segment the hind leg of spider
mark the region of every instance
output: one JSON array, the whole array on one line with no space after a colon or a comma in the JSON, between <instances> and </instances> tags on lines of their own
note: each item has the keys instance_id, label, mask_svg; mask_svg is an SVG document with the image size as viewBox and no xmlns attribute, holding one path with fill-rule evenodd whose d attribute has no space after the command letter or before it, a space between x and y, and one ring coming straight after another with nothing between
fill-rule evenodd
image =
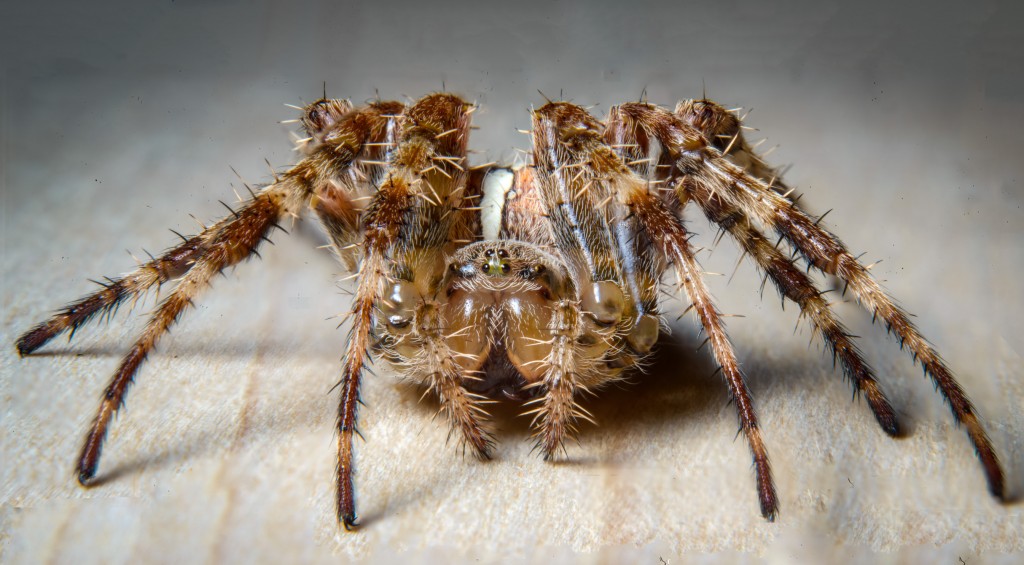
<instances>
[{"instance_id":1,"label":"hind leg of spider","mask_svg":"<svg viewBox=\"0 0 1024 565\"><path fill-rule=\"evenodd\" d=\"M706 150L703 179L747 213L768 225L788 241L813 265L823 272L837 276L844 281L866 309L885 322L887 328L922 366L949 405L957 423L964 426L985 471L990 492L997 498L1005 499L1004 475L994 449L968 397L940 356L914 326L909 317L882 289L862 264L850 254L842 242L786 199L759 180L749 176L736 166Z\"/></svg>"},{"instance_id":2,"label":"hind leg of spider","mask_svg":"<svg viewBox=\"0 0 1024 565\"><path fill-rule=\"evenodd\" d=\"M774 521L778 511L778 502L766 448L762 438L752 401L720 315L702 278L703 273L689 244L687 233L679 221L658 196L646 188L643 183L637 183L625 188L623 198L653 241L657 242L662 252L674 262L677 273L711 345L716 360L729 387L731 397L736 404L742 430L747 439L753 456L761 513L768 521Z\"/></svg>"},{"instance_id":3,"label":"hind leg of spider","mask_svg":"<svg viewBox=\"0 0 1024 565\"><path fill-rule=\"evenodd\" d=\"M795 266L792 261L767 241L741 210L696 177L671 178L671 167L658 168L642 157L653 154L657 141L636 132L655 129L657 123L675 119L667 110L649 104L633 103L612 108L607 122L604 138L633 164L633 171L642 176L652 177L658 185L670 182L675 186L662 190L672 203L681 208L690 200L695 201L708 219L730 234L773 282L782 296L791 299L800 306L802 315L810 319L816 333L820 334L854 386L854 392L863 392L879 424L889 435L898 435L898 428L895 413L875 379L871 369L863 359L851 338L808 276ZM723 124L740 136L738 121L716 104L717 113L708 109L709 101L690 101L685 107L701 119L691 116L690 123L695 122L713 133ZM692 107L703 108L706 112L699 112Z\"/></svg>"},{"instance_id":4,"label":"hind leg of spider","mask_svg":"<svg viewBox=\"0 0 1024 565\"><path fill-rule=\"evenodd\" d=\"M68 305L55 315L22 335L15 344L21 356L30 354L63 332L70 331L71 337L81 327L98 316L110 315L128 299L137 300L153 287L159 287L166 282L187 272L196 257L202 254L209 239L215 235L216 230L211 228L196 236L184 239L182 244L166 251L163 255L141 265L133 272L120 278L108 279L109 283L101 283L103 290L90 294Z\"/></svg>"},{"instance_id":5,"label":"hind leg of spider","mask_svg":"<svg viewBox=\"0 0 1024 565\"><path fill-rule=\"evenodd\" d=\"M710 190L705 184L686 178L678 184L676 190L682 199L689 197L696 201L708 219L729 233L772 281L781 295L794 301L801 309L801 314L807 317L841 366L845 375L853 383L855 393L863 393L880 426L889 435L898 436L899 428L895 413L874 376L871 368L862 357L851 337L808 276L764 237L741 211Z\"/></svg>"},{"instance_id":6,"label":"hind leg of spider","mask_svg":"<svg viewBox=\"0 0 1024 565\"><path fill-rule=\"evenodd\" d=\"M841 277L866 310L885 321L887 329L895 335L915 360L920 362L950 407L955 421L965 427L984 470L990 493L999 498L1006 498L1004 475L991 443L976 414L975 408L942 359L910 321L909 316L886 294L864 266L853 257L836 235L821 227L820 220L811 218L783 195L772 189L766 181L745 172L742 168L722 157L722 152L711 146L694 129L687 132L685 124L674 124L667 120L659 129L658 138L679 156L676 165L681 173L708 184L712 191L720 194L749 216L755 218L778 233L820 271Z\"/></svg>"},{"instance_id":7,"label":"hind leg of spider","mask_svg":"<svg viewBox=\"0 0 1024 565\"><path fill-rule=\"evenodd\" d=\"M837 238L819 225L819 220L811 219L788 199L771 188L767 182L748 173L725 157L695 128L682 117L663 110L654 112L648 104L623 104L618 111L636 114L633 118L644 123L642 130L645 136L657 140L670 161L676 174L707 185L708 189L732 204L745 214L772 229L789 242L813 265L826 273L835 275L844 280L866 309L884 320L888 328L921 364L948 403L958 424L963 424L986 473L990 492L998 498L1004 498L1004 482L1002 470L994 450L968 398L940 357L911 323L908 315L893 302L869 274L868 269L857 261ZM655 119L638 120L642 113L653 114Z\"/></svg>"},{"instance_id":8,"label":"hind leg of spider","mask_svg":"<svg viewBox=\"0 0 1024 565\"><path fill-rule=\"evenodd\" d=\"M83 446L78 465L78 481L86 486L96 473L103 443L111 418L123 404L126 392L142 364L159 339L192 303L195 296L209 283L210 279L225 268L236 264L252 255L285 211L294 210L296 195L291 186L274 185L255 196L231 217L225 218L212 228L215 233L171 294L160 303L137 341L121 363L105 391L100 407Z\"/></svg>"}]
</instances>

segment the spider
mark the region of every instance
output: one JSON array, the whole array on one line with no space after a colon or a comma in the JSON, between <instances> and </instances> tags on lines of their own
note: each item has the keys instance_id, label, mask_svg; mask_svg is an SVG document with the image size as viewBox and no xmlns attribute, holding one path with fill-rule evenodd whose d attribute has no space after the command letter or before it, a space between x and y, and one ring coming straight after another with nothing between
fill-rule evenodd
<instances>
[{"instance_id":1,"label":"spider","mask_svg":"<svg viewBox=\"0 0 1024 565\"><path fill-rule=\"evenodd\" d=\"M774 521L779 507L766 448L744 378L682 221L683 208L692 202L739 245L784 297L796 303L888 435L900 433L896 415L852 338L809 277L786 251L787 246L821 272L838 277L921 364L972 441L994 497L1004 498L1003 471L971 403L936 351L839 239L794 204L789 189L743 138L740 118L709 99L682 101L673 111L642 101L614 106L603 123L575 103L549 101L532 112L532 163L516 169L501 212L499 238L483 240L480 201L484 176L496 166L468 167L467 150L473 105L450 93L433 93L409 105L377 100L357 108L347 101L323 98L301 109L303 159L255 191L239 209L121 278L107 279L101 290L72 303L19 338L16 349L26 356L63 332L70 332L174 279L176 287L158 306L108 385L77 462L78 481L87 486L96 474L106 431L147 355L213 276L253 255L282 218L310 207L325 228L336 256L359 277L348 319L352 327L343 358L338 421L337 518L347 530L357 526L352 469L361 380L375 351L434 394L461 445L486 460L495 444L485 405L499 397L525 403L543 458L557 458L581 421L592 421L592 415L577 402L580 395L616 381L646 362L664 325L659 297L664 273L674 271L705 334L735 406L753 458L761 515ZM766 229L781 236L778 245L766 239Z\"/></svg>"}]
</instances>

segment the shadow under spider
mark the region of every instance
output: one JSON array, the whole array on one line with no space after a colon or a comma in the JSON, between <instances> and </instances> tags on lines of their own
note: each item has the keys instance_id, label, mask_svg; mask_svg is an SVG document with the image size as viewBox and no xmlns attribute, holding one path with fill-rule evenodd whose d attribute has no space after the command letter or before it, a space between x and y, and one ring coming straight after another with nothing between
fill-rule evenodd
<instances>
[{"instance_id":1,"label":"shadow under spider","mask_svg":"<svg viewBox=\"0 0 1024 565\"><path fill-rule=\"evenodd\" d=\"M584 447L573 451L567 459L560 458L553 462L559 465L581 465L611 463L596 458L586 450L587 438L611 438L626 431L655 427L687 425L687 421L702 422L720 412L735 419L734 408L729 398L727 385L716 371L717 367L708 346L700 347L701 340L691 332L674 328L673 335L662 334L652 356L650 365L642 372L634 369L624 380L613 383L591 395L580 395L580 406L593 413L598 426L581 421L579 438ZM782 366L774 361L767 363L747 355L744 374L756 407L775 395L793 393L809 387L821 378L820 364L815 356L822 354L813 350ZM518 402L503 399L487 407L498 444L497 459L502 458L501 447L502 443L531 442L530 417L521 416L528 409ZM441 407L432 394L423 395L425 388L413 383L398 387L404 402L418 406L417 411L429 421ZM912 428L912 420L898 407L904 437ZM836 376L828 386L849 389L837 369ZM842 410L868 409L860 397ZM820 403L826 404L828 399L820 398ZM764 417L763 408L758 413ZM904 399L896 398L897 404Z\"/></svg>"},{"instance_id":2,"label":"shadow under spider","mask_svg":"<svg viewBox=\"0 0 1024 565\"><path fill-rule=\"evenodd\" d=\"M136 422L136 425L151 427L138 441L142 446L135 455L120 461L111 461L112 465L106 470L102 469L90 483L89 488L98 487L146 470L178 466L209 456L226 456L231 453L245 450L247 446L269 438L281 442L287 441L288 435L299 430L317 429L321 424L328 425L331 401L326 402L322 388L313 386L302 394L302 398L292 398L286 403L259 402L257 408L250 405L241 407L249 413L245 416L246 426L241 434L233 427L227 429L218 425L204 425L187 428L169 438L146 422ZM212 411L202 415L204 421L213 424L221 423L228 419L224 417L227 407L216 412ZM118 449L115 441L109 447L112 454ZM135 418L145 418L147 414L138 414ZM310 410L321 405L325 410Z\"/></svg>"},{"instance_id":3,"label":"shadow under spider","mask_svg":"<svg viewBox=\"0 0 1024 565\"><path fill-rule=\"evenodd\" d=\"M728 391L725 384L715 373L716 364L707 348L697 349L699 342L681 342L678 337L663 335L655 347L651 362L644 372L633 371L623 380L588 394L580 394L580 405L592 413L599 426L582 422L579 437L584 443L587 438L615 434L624 430L670 422L681 426L687 418L719 410L728 402ZM501 444L517 442L531 442L530 435L535 432L529 426L531 417L521 416L527 409L521 402L502 398L496 404L487 404L487 413L498 442L497 459L503 459ZM403 401L417 406L416 411L429 421L435 415L440 405L432 394L423 395L425 389L417 384L408 383L398 388ZM589 456L586 448L573 450L568 459L561 458L551 463L557 465L585 465L603 463Z\"/></svg>"},{"instance_id":4,"label":"shadow under spider","mask_svg":"<svg viewBox=\"0 0 1024 565\"><path fill-rule=\"evenodd\" d=\"M587 451L587 437L602 439L643 428L686 425L688 420L701 421L719 411L734 419L725 383L715 371L716 365L707 347L697 349L700 341L693 332L675 328L672 336L662 335L646 372L633 371L625 380L581 398L581 405L592 413L600 426L581 425L582 449L573 449L569 459L555 461L557 465L582 466L616 463L605 455L597 456ZM818 361L826 354L813 347L784 364L757 359L756 354L742 353L747 382L757 406L780 394L786 397L807 389L815 389L820 379L827 379L826 387L849 390L839 368L823 374L821 368L831 364ZM148 456L140 454L99 474L90 486L97 487L149 468L179 465L196 458L238 449L221 428L194 428L170 441L152 440ZM334 393L325 401L325 388L311 386L282 413L279 405L263 402L259 412L250 415L252 422L245 442L259 441L260 436L284 437L290 431L325 424L333 413ZM913 383L914 371L900 369L894 374L880 376L898 414L903 438L912 435L927 402L926 386ZM489 407L499 444L496 459L508 459L501 453L501 443L530 442L529 418L520 415L525 410L519 402L502 401ZM406 487L381 508L369 501L361 521L365 526L424 496L424 490L451 490L456 483L449 473L441 472ZM244 356L253 354L253 342L190 342L168 347L164 355L213 355ZM420 401L423 389L413 385L396 387L402 398L398 401L418 406L415 412L423 415L423 425L444 425L430 421L440 406L430 394ZM297 354L293 345L272 340L255 346L262 354L287 356ZM1024 491L1024 475L1009 473L1010 502L1020 502L1020 493ZM860 398L833 408L839 417L867 410L866 403ZM1020 468L1023 453L1013 445L1004 446L1008 469ZM73 354L107 354L106 348L86 349ZM321 405L328 407L323 415L308 407ZM812 401L826 407L830 400L820 397ZM207 414L208 422L224 421L215 414ZM776 433L799 433L799 429L782 429ZM62 355L60 350L35 355ZM392 379L391 375L382 372L380 379Z\"/></svg>"}]
</instances>

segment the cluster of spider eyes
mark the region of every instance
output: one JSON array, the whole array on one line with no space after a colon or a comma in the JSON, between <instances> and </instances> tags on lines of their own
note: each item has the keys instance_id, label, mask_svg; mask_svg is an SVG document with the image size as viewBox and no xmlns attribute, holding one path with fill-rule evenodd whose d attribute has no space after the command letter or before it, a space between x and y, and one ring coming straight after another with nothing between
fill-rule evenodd
<instances>
[{"instance_id":1,"label":"cluster of spider eyes","mask_svg":"<svg viewBox=\"0 0 1024 565\"><path fill-rule=\"evenodd\" d=\"M489 249L484 252L484 256L488 259L481 264L481 271L485 274L496 274L500 271L501 274L508 274L511 270L511 266L508 260L509 255L508 251L504 249L500 249L496 251Z\"/></svg>"}]
</instances>

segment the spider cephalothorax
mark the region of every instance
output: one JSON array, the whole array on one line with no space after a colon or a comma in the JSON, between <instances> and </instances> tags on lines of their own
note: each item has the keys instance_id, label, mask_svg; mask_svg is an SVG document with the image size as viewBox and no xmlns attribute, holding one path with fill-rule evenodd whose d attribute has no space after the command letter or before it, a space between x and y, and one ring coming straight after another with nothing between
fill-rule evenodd
<instances>
[{"instance_id":1,"label":"spider cephalothorax","mask_svg":"<svg viewBox=\"0 0 1024 565\"><path fill-rule=\"evenodd\" d=\"M547 459L558 454L579 420L592 418L577 402L579 395L622 377L650 356L662 325L660 295L665 271L673 270L707 338L735 405L754 460L761 513L771 521L779 509L767 456L750 395L681 219L684 207L691 202L734 239L784 296L797 304L888 434L900 432L895 413L854 343L814 284L785 251L767 240L763 230L771 230L814 268L840 278L867 309L875 314L922 365L965 428L982 463L992 495L1003 497L1003 476L997 457L966 395L939 356L842 243L788 199L790 191L743 139L740 119L708 99L684 101L673 112L642 101L613 107L603 123L575 104L551 101L532 112L533 156L530 165L517 169L504 201L498 239L483 241L480 201L486 167L471 170L466 159L473 106L451 94L439 92L409 105L378 100L357 108L346 101L322 99L306 106L299 121L308 136L300 141L304 158L260 190L230 215L92 295L84 297L20 337L16 346L25 356L58 335L174 279L176 288L162 301L109 384L77 465L81 484L94 478L107 428L147 354L214 275L252 255L282 217L309 207L320 219L341 262L357 272L358 282L348 319L352 327L343 360L338 431L338 517L348 529L356 524L351 464L360 386L372 350L378 350L404 374L435 393L454 433L479 457L490 457L495 440L488 426L487 397L503 397L528 404L539 449Z\"/></svg>"}]
</instances>

